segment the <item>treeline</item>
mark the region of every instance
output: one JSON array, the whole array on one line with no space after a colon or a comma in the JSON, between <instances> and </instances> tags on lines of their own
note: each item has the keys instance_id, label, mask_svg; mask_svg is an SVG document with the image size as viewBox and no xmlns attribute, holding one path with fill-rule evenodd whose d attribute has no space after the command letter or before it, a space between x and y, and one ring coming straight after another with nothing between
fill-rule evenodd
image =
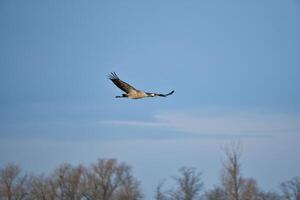
<instances>
[{"instance_id":1,"label":"treeline","mask_svg":"<svg viewBox=\"0 0 300 200\"><path fill-rule=\"evenodd\" d=\"M48 176L44 175L24 174L18 165L12 164L8 164L0 169L0 199L3 200L135 200L146 199L142 192L140 183L133 175L131 167L125 163L120 163L114 159L99 159L97 162L87 167L82 165L77 166L73 166L69 164L63 164L56 169ZM272 192L264 191L259 188L255 179L243 177L241 173L240 152L238 148L231 148L226 150L222 168L220 183L208 190L204 190L204 184L201 177L202 174L196 168L186 167L180 168L177 176L170 178L175 182L171 189L165 188L163 180L154 190L152 197L147 197L147 199L162 200L300 200L300 178L296 177L281 183L277 192Z\"/></svg>"},{"instance_id":2,"label":"treeline","mask_svg":"<svg viewBox=\"0 0 300 200\"><path fill-rule=\"evenodd\" d=\"M88 168L82 165L77 166L73 166L69 164L64 164L58 167L50 176L40 175L34 175L22 174L19 166L10 163L0 170L0 199L15 200L98 200L119 200L123 199L134 200L142 199L140 184L132 174L131 167L124 163L119 163L114 159L99 159L95 164L91 164Z\"/></svg>"}]
</instances>

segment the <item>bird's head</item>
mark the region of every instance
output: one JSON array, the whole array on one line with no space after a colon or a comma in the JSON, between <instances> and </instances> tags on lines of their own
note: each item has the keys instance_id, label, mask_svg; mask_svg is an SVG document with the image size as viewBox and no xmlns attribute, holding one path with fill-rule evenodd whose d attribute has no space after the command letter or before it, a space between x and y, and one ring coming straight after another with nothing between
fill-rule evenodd
<instances>
[{"instance_id":1,"label":"bird's head","mask_svg":"<svg viewBox=\"0 0 300 200\"><path fill-rule=\"evenodd\" d=\"M157 95L154 93L146 93L148 97L155 97Z\"/></svg>"}]
</instances>

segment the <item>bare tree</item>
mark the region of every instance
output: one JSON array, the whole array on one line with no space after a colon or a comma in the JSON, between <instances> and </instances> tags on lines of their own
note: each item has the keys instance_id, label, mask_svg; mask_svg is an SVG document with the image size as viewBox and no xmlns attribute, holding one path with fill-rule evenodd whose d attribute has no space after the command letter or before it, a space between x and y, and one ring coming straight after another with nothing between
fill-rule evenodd
<instances>
[{"instance_id":1,"label":"bare tree","mask_svg":"<svg viewBox=\"0 0 300 200\"><path fill-rule=\"evenodd\" d=\"M9 164L0 169L0 200L94 200L98 199L103 200L141 200L143 197L140 187L140 183L132 174L132 168L124 163L119 163L114 159L99 159L97 163L92 164L88 169L80 165L75 167L69 164L64 164L58 167L51 176L40 175L38 176L22 174L19 165ZM175 183L174 188L170 190L162 190L164 182L159 183L155 191L154 200L196 200L200 199L205 200L300 200L300 177L295 177L280 184L282 195L272 192L266 192L260 189L256 183L255 179L242 177L241 173L240 150L240 146L234 145L225 151L225 159L223 164L222 179L221 185L217 186L200 196L203 186L200 173L195 168L185 167L179 169L179 175L174 177Z\"/></svg>"},{"instance_id":2,"label":"bare tree","mask_svg":"<svg viewBox=\"0 0 300 200\"><path fill-rule=\"evenodd\" d=\"M276 199L279 195L271 195L271 193L266 193L260 190L258 186L256 181L252 178L244 178L241 174L241 164L240 160L241 156L241 145L238 141L237 143L232 143L230 147L225 148L225 160L223 164L222 180L222 184L226 195L226 199L231 200L251 200Z\"/></svg>"},{"instance_id":3,"label":"bare tree","mask_svg":"<svg viewBox=\"0 0 300 200\"><path fill-rule=\"evenodd\" d=\"M258 200L259 189L255 180L251 178L245 179L246 178L242 178L241 195L241 199L244 200Z\"/></svg>"},{"instance_id":4,"label":"bare tree","mask_svg":"<svg viewBox=\"0 0 300 200\"><path fill-rule=\"evenodd\" d=\"M82 197L82 192L80 187L84 169L82 166L74 167L73 167L69 164L63 164L55 170L54 177L54 182L56 189L56 194L60 200L80 200Z\"/></svg>"},{"instance_id":5,"label":"bare tree","mask_svg":"<svg viewBox=\"0 0 300 200\"><path fill-rule=\"evenodd\" d=\"M139 189L139 182L132 176L131 169L128 165L124 164L120 164L114 159L99 159L97 163L92 165L90 169L86 171L84 178L84 189L83 196L87 199L91 199L112 200L116 199L121 200L126 200L128 199L133 200L142 198L140 187Z\"/></svg>"},{"instance_id":6,"label":"bare tree","mask_svg":"<svg viewBox=\"0 0 300 200\"><path fill-rule=\"evenodd\" d=\"M35 200L55 200L57 195L56 193L57 187L54 182L54 181L49 178L44 176L45 175L42 175L38 176L32 176L31 180L30 199Z\"/></svg>"},{"instance_id":7,"label":"bare tree","mask_svg":"<svg viewBox=\"0 0 300 200\"><path fill-rule=\"evenodd\" d=\"M268 192L260 191L258 195L258 199L261 200L282 200L282 197L278 194L274 192Z\"/></svg>"},{"instance_id":8,"label":"bare tree","mask_svg":"<svg viewBox=\"0 0 300 200\"><path fill-rule=\"evenodd\" d=\"M223 164L222 182L226 192L228 200L241 200L241 189L243 182L243 180L241 174L241 165L240 161L241 151L241 147L239 143L233 143L229 148L225 149L225 160Z\"/></svg>"},{"instance_id":9,"label":"bare tree","mask_svg":"<svg viewBox=\"0 0 300 200\"><path fill-rule=\"evenodd\" d=\"M140 183L133 177L131 171L131 167L125 164L121 164L119 167L123 169L122 171L124 172L122 177L121 178L121 183L116 193L116 200L137 200L142 199L143 195L141 193L140 187Z\"/></svg>"},{"instance_id":10,"label":"bare tree","mask_svg":"<svg viewBox=\"0 0 300 200\"><path fill-rule=\"evenodd\" d=\"M120 184L121 182L121 176L123 172L118 168L118 164L116 160L112 159L105 160L103 159L99 159L97 163L92 165L91 169L87 171L86 175L85 176L85 186L84 193L83 195L88 199L96 199L109 200L111 199L114 192Z\"/></svg>"},{"instance_id":11,"label":"bare tree","mask_svg":"<svg viewBox=\"0 0 300 200\"><path fill-rule=\"evenodd\" d=\"M162 181L162 183L161 181L155 189L154 194L154 200L167 200L167 195L166 197L165 192L162 191L162 187L163 187L165 181Z\"/></svg>"},{"instance_id":12,"label":"bare tree","mask_svg":"<svg viewBox=\"0 0 300 200\"><path fill-rule=\"evenodd\" d=\"M4 168L0 169L0 197L1 199L14 200L20 200L25 199L25 198L27 194L26 192L27 190L26 185L27 187L27 175L21 175L21 171L19 166L14 164L9 163L11 164L7 164Z\"/></svg>"},{"instance_id":13,"label":"bare tree","mask_svg":"<svg viewBox=\"0 0 300 200\"><path fill-rule=\"evenodd\" d=\"M280 184L280 188L283 194L283 196L284 200L300 200L300 177L295 177L290 180L287 181Z\"/></svg>"},{"instance_id":14,"label":"bare tree","mask_svg":"<svg viewBox=\"0 0 300 200\"><path fill-rule=\"evenodd\" d=\"M198 172L197 172L195 168L185 167L184 167L179 170L180 176L176 177L174 177L176 184L177 188L175 190L171 190L170 193L170 198L174 200L193 200L200 199L200 191L202 190L203 186L203 182L201 181L201 177L202 173Z\"/></svg>"},{"instance_id":15,"label":"bare tree","mask_svg":"<svg viewBox=\"0 0 300 200\"><path fill-rule=\"evenodd\" d=\"M213 190L207 191L204 195L204 199L207 200L227 200L226 197L226 193L223 188L216 186L212 189Z\"/></svg>"}]
</instances>

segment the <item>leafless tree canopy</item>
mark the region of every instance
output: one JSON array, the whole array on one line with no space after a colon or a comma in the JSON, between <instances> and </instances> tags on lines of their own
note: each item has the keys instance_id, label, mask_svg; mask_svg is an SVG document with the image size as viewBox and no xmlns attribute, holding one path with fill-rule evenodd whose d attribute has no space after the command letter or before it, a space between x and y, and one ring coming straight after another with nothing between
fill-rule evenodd
<instances>
[{"instance_id":1,"label":"leafless tree canopy","mask_svg":"<svg viewBox=\"0 0 300 200\"><path fill-rule=\"evenodd\" d=\"M82 165L74 166L67 164L63 164L59 166L49 175L30 175L22 173L19 166L14 164L8 164L0 169L0 200L139 200L144 199L141 189L140 182L133 176L131 167L125 163L120 163L114 159L101 159L87 167ZM280 193L260 189L255 179L242 177L241 168L241 154L240 149L234 146L225 150L225 158L223 162L223 167L220 184L215 186L211 189L204 191L204 185L201 178L202 174L196 168L186 167L180 168L177 175L171 179L173 183L171 189L163 189L165 181L163 181L155 188L153 198L155 200L300 200L300 177L295 177L280 184Z\"/></svg>"},{"instance_id":2,"label":"leafless tree canopy","mask_svg":"<svg viewBox=\"0 0 300 200\"><path fill-rule=\"evenodd\" d=\"M215 186L212 190L205 192L204 197L205 200L227 200L226 195L226 191L222 188L218 186Z\"/></svg>"},{"instance_id":3,"label":"leafless tree canopy","mask_svg":"<svg viewBox=\"0 0 300 200\"><path fill-rule=\"evenodd\" d=\"M54 180L53 180L49 177L45 177L44 175L41 175L37 176L32 176L31 181L31 187L29 195L30 196L32 200L54 200L57 198L56 193L57 188Z\"/></svg>"},{"instance_id":4,"label":"leafless tree canopy","mask_svg":"<svg viewBox=\"0 0 300 200\"><path fill-rule=\"evenodd\" d=\"M196 168L188 167L183 167L179 169L179 175L174 177L173 178L175 187L166 191L162 189L164 182L161 182L157 187L155 191L154 199L157 200L196 200L200 199L201 195L200 191L201 192L203 188L203 183L201 177L202 173L198 172Z\"/></svg>"},{"instance_id":5,"label":"leafless tree canopy","mask_svg":"<svg viewBox=\"0 0 300 200\"><path fill-rule=\"evenodd\" d=\"M232 146L226 148L225 151L225 160L223 164L222 182L225 189L228 200L241 200L241 192L243 180L241 174L241 165L240 161L241 149L239 145L240 144L232 144Z\"/></svg>"},{"instance_id":6,"label":"leafless tree canopy","mask_svg":"<svg viewBox=\"0 0 300 200\"><path fill-rule=\"evenodd\" d=\"M28 179L27 180L27 175L21 175L20 169L17 165L13 164L9 163L11 164L7 164L4 168L0 170L0 199L15 200L20 200L25 199L27 192L26 183Z\"/></svg>"},{"instance_id":7,"label":"leafless tree canopy","mask_svg":"<svg viewBox=\"0 0 300 200\"><path fill-rule=\"evenodd\" d=\"M106 160L100 159L97 163L92 165L86 172L83 179L83 190L82 195L87 199L92 199L111 200L120 199L125 200L129 199L134 200L142 199L142 195L139 182L132 176L131 169L128 165L124 164L119 164L116 160L112 159Z\"/></svg>"},{"instance_id":8,"label":"leafless tree canopy","mask_svg":"<svg viewBox=\"0 0 300 200\"><path fill-rule=\"evenodd\" d=\"M168 199L164 191L163 190L163 186L165 182L166 181L162 181L162 183L161 181L155 189L154 194L154 200L166 200Z\"/></svg>"},{"instance_id":9,"label":"leafless tree canopy","mask_svg":"<svg viewBox=\"0 0 300 200\"><path fill-rule=\"evenodd\" d=\"M225 158L223 161L223 167L221 175L221 182L220 186L216 186L211 190L207 191L204 195L204 200L277 200L281 199L280 195L276 193L272 192L265 192L259 188L255 179L251 178L246 178L242 176L241 169L241 148L240 143L234 143L224 149L225 154Z\"/></svg>"},{"instance_id":10,"label":"leafless tree canopy","mask_svg":"<svg viewBox=\"0 0 300 200\"><path fill-rule=\"evenodd\" d=\"M170 199L179 200L195 200L200 198L200 190L201 192L203 186L203 182L201 180L201 173L196 170L195 168L184 167L179 170L179 172L180 176L176 177L174 177L176 184L176 189L171 191L170 193L172 198Z\"/></svg>"},{"instance_id":11,"label":"leafless tree canopy","mask_svg":"<svg viewBox=\"0 0 300 200\"><path fill-rule=\"evenodd\" d=\"M24 199L29 200L108 200L138 200L142 198L142 195L139 182L137 180L132 174L130 166L123 163L119 164L115 159L99 159L97 163L93 164L88 168L80 165L75 167L69 164L64 164L58 167L51 176L39 175L32 175L29 179L27 175L21 176L20 169L17 165L9 164L3 168L0 169L0 200L20 200Z\"/></svg>"},{"instance_id":12,"label":"leafless tree canopy","mask_svg":"<svg viewBox=\"0 0 300 200\"><path fill-rule=\"evenodd\" d=\"M283 194L283 196L284 200L300 200L300 177L295 177L290 180L282 183L281 183L280 187Z\"/></svg>"}]
</instances>

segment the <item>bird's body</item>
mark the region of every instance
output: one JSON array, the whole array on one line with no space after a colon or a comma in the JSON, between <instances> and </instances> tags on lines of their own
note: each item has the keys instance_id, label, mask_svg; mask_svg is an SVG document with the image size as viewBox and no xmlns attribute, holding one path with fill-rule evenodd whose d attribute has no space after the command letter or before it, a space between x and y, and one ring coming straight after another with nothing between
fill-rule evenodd
<instances>
[{"instance_id":1,"label":"bird's body","mask_svg":"<svg viewBox=\"0 0 300 200\"><path fill-rule=\"evenodd\" d=\"M139 99L147 97L153 97L157 96L166 97L174 93L174 90L171 92L167 94L161 94L144 92L144 91L136 89L134 87L123 81L113 72L114 73L109 74L108 78L119 88L126 93L121 96L116 96L116 98L124 98Z\"/></svg>"},{"instance_id":2,"label":"bird's body","mask_svg":"<svg viewBox=\"0 0 300 200\"><path fill-rule=\"evenodd\" d=\"M127 97L133 99L138 99L142 98L147 97L147 94L144 92L140 90L133 90L128 93L124 94L121 96L116 96L116 98L123 98Z\"/></svg>"},{"instance_id":3,"label":"bird's body","mask_svg":"<svg viewBox=\"0 0 300 200\"><path fill-rule=\"evenodd\" d=\"M138 90L134 91L132 91L127 94L128 97L133 99L137 99L147 97L147 95L144 91Z\"/></svg>"}]
</instances>

